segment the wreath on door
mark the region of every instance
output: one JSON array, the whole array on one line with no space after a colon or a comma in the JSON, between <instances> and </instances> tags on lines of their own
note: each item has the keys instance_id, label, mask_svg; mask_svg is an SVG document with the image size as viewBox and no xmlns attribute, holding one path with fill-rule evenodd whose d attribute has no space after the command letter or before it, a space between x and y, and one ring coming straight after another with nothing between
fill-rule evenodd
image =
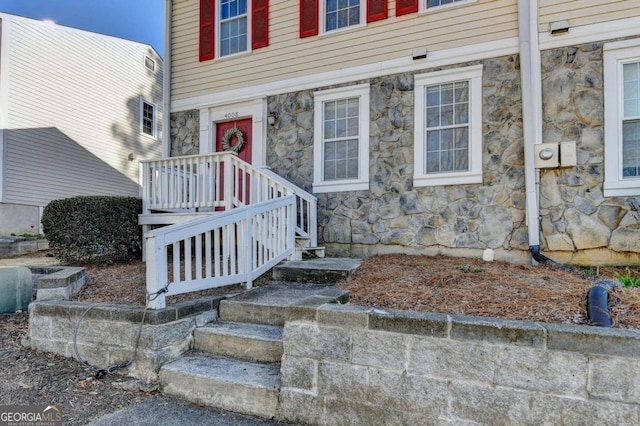
<instances>
[{"instance_id":1,"label":"wreath on door","mask_svg":"<svg viewBox=\"0 0 640 426\"><path fill-rule=\"evenodd\" d=\"M231 151L236 153L236 154L240 152L244 146L245 142L244 136L241 130L234 126L226 131L222 137L221 146L223 151ZM234 138L236 139L236 143L233 146L231 143Z\"/></svg>"}]
</instances>

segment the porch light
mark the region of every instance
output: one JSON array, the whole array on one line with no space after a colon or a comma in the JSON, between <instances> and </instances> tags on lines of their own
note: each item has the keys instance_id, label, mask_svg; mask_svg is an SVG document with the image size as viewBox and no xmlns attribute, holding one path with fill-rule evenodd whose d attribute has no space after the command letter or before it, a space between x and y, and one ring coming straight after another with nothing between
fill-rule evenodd
<instances>
[{"instance_id":1,"label":"porch light","mask_svg":"<svg viewBox=\"0 0 640 426\"><path fill-rule=\"evenodd\" d=\"M277 118L277 116L275 112L270 112L267 117L267 121L270 126L274 126Z\"/></svg>"}]
</instances>

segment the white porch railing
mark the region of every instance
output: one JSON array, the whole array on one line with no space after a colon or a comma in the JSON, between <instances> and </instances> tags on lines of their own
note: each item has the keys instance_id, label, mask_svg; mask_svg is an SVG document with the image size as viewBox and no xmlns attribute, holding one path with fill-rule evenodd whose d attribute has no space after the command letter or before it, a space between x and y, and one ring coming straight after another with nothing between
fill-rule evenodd
<instances>
[{"instance_id":1,"label":"white porch railing","mask_svg":"<svg viewBox=\"0 0 640 426\"><path fill-rule=\"evenodd\" d=\"M296 234L308 238L310 246L317 246L317 198L267 169L257 169L239 158L231 152L209 154L175 157L159 160L141 161L141 178L143 205L143 214L148 214L152 211L174 212L183 211L203 211L226 210L249 204L258 203L292 194L296 196Z\"/></svg>"},{"instance_id":2,"label":"white porch railing","mask_svg":"<svg viewBox=\"0 0 640 426\"><path fill-rule=\"evenodd\" d=\"M289 195L200 218L192 221L165 227L149 232L146 236L147 270L147 292L154 297L147 305L153 310L165 307L165 296L214 288L237 283L246 283L247 288L251 288L253 280L286 258L292 255L295 249L295 225L296 209L295 196Z\"/></svg>"}]
</instances>

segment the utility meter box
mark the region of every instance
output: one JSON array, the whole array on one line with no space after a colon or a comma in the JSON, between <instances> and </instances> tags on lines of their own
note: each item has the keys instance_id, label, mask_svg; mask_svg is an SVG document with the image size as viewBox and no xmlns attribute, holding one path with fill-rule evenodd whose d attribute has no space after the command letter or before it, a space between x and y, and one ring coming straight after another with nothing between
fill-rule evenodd
<instances>
[{"instance_id":1,"label":"utility meter box","mask_svg":"<svg viewBox=\"0 0 640 426\"><path fill-rule=\"evenodd\" d=\"M534 145L535 150L535 154L534 159L535 168L551 168L559 166L559 143L544 143Z\"/></svg>"},{"instance_id":2,"label":"utility meter box","mask_svg":"<svg viewBox=\"0 0 640 426\"><path fill-rule=\"evenodd\" d=\"M573 141L560 142L560 167L569 167L577 165L577 156L576 143L577 142Z\"/></svg>"}]
</instances>

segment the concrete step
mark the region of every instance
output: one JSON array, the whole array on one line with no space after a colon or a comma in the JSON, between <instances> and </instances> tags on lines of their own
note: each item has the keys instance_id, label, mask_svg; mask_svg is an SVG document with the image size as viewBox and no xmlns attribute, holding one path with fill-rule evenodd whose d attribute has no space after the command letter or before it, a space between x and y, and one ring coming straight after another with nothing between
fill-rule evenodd
<instances>
[{"instance_id":1,"label":"concrete step","mask_svg":"<svg viewBox=\"0 0 640 426\"><path fill-rule=\"evenodd\" d=\"M279 365L260 364L209 355L191 354L165 365L161 368L159 377L162 394L181 398L193 403L200 404L236 412L270 419L276 416L278 408L280 381Z\"/></svg>"},{"instance_id":2,"label":"concrete step","mask_svg":"<svg viewBox=\"0 0 640 426\"><path fill-rule=\"evenodd\" d=\"M283 353L283 345L282 341L283 327L275 326L219 321L194 329L194 349L212 354L259 362L279 363Z\"/></svg>"},{"instance_id":3,"label":"concrete step","mask_svg":"<svg viewBox=\"0 0 640 426\"><path fill-rule=\"evenodd\" d=\"M248 323L283 326L285 321L300 320L314 320L317 307L326 303L347 303L349 292L326 285L279 282L275 282L267 286L254 288L244 293L221 301L219 307L219 319L223 321Z\"/></svg>"},{"instance_id":4,"label":"concrete step","mask_svg":"<svg viewBox=\"0 0 640 426\"><path fill-rule=\"evenodd\" d=\"M318 259L298 260L283 262L273 268L273 279L278 281L297 282L315 283L322 284L333 284L344 281L355 273L360 265L361 261L357 259L343 258L316 258Z\"/></svg>"}]
</instances>

